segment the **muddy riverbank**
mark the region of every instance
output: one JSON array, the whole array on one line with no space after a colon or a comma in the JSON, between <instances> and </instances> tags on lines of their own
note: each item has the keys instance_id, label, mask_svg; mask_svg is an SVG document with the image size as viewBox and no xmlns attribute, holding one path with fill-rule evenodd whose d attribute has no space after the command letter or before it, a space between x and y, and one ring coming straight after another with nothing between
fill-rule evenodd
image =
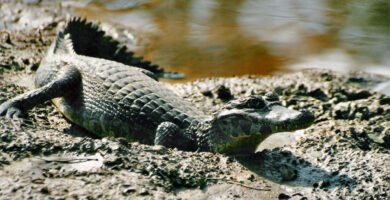
<instances>
[{"instance_id":1,"label":"muddy riverbank","mask_svg":"<svg viewBox=\"0 0 390 200\"><path fill-rule=\"evenodd\" d=\"M308 70L290 74L270 76L249 76L226 78L208 78L182 84L168 84L181 95L208 113L216 112L226 103L227 97L236 98L251 95L261 95L271 91L278 93L284 105L297 110L306 109L315 114L316 120L312 127L292 133L283 133L260 146L257 154L229 156L209 153L187 152L128 142L120 138L97 138L66 121L49 102L32 109L24 119L12 119L0 118L0 199L64 199L68 198L87 199L218 199L349 199L388 199L390 191L390 97L371 91L374 87L390 78L361 73L342 74L324 70ZM33 86L33 76L43 55L53 39L57 30L72 13L74 2L28 1L21 3L13 1L2 1L0 10L0 102L28 90ZM116 33L121 41L129 40L121 34L121 28L112 25L111 33Z\"/></svg>"}]
</instances>

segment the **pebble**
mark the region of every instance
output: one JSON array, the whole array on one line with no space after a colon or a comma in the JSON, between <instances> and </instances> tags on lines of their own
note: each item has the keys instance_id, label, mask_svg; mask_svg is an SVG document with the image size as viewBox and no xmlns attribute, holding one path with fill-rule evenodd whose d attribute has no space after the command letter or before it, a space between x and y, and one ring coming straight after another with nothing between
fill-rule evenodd
<instances>
[{"instance_id":1,"label":"pebble","mask_svg":"<svg viewBox=\"0 0 390 200\"><path fill-rule=\"evenodd\" d=\"M288 195L283 193L281 193L278 195L278 199L281 200L287 200L291 198L292 197Z\"/></svg>"},{"instance_id":2,"label":"pebble","mask_svg":"<svg viewBox=\"0 0 390 200\"><path fill-rule=\"evenodd\" d=\"M221 85L217 87L216 90L217 97L222 100L226 100L225 101L232 99L234 97L231 92L229 88L223 85Z\"/></svg>"}]
</instances>

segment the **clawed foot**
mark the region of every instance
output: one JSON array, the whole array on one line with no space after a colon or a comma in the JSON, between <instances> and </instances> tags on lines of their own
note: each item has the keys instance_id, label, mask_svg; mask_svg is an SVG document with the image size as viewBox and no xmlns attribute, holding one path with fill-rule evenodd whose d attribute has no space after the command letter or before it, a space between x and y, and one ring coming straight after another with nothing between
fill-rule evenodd
<instances>
[{"instance_id":1,"label":"clawed foot","mask_svg":"<svg viewBox=\"0 0 390 200\"><path fill-rule=\"evenodd\" d=\"M178 126L170 122L162 122L158 127L156 131L156 134L154 144L156 145L160 145L164 146L168 148L174 148L175 146L175 142L178 138L178 134L179 128Z\"/></svg>"},{"instance_id":2,"label":"clawed foot","mask_svg":"<svg viewBox=\"0 0 390 200\"><path fill-rule=\"evenodd\" d=\"M176 124L169 122L162 122L158 127L156 131L155 141L154 142L155 145L160 145L169 148L177 148L183 150L193 151L197 149L196 148L194 144L194 141L184 135Z\"/></svg>"},{"instance_id":3,"label":"clawed foot","mask_svg":"<svg viewBox=\"0 0 390 200\"><path fill-rule=\"evenodd\" d=\"M7 101L0 105L0 116L6 116L8 118L22 118L23 114L22 110L15 105L17 104L11 101Z\"/></svg>"}]
</instances>

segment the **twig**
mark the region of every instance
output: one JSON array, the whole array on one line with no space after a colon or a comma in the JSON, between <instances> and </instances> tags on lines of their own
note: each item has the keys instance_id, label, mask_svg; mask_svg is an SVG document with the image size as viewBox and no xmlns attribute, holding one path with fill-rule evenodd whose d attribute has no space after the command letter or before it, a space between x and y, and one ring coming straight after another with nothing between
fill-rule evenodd
<instances>
[{"instance_id":1,"label":"twig","mask_svg":"<svg viewBox=\"0 0 390 200\"><path fill-rule=\"evenodd\" d=\"M91 161L98 161L98 159L94 158L74 158L64 159L58 158L60 159L53 159L37 158L46 162L50 162L67 163L77 163Z\"/></svg>"}]
</instances>

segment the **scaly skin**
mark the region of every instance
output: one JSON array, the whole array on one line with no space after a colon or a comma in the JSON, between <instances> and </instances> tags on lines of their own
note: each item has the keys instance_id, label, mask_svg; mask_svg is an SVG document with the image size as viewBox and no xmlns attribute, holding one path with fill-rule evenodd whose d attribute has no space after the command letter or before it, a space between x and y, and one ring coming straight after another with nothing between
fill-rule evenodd
<instances>
[{"instance_id":1,"label":"scaly skin","mask_svg":"<svg viewBox=\"0 0 390 200\"><path fill-rule=\"evenodd\" d=\"M269 96L264 99L260 97L252 97L230 102L224 110L214 116L208 116L193 105L180 97L164 85L159 83L156 79L156 72L161 74L161 70L147 62L133 57L122 48L118 48L118 43L106 36L93 25L80 20L74 19L69 22L63 31L59 33L41 64L36 74L36 81L37 89L9 100L0 105L0 115L6 115L10 117L18 117L26 110L47 100L51 100L61 113L72 122L100 136L119 136L149 144L155 144L178 148L184 150L197 150L229 153L247 151L253 151L255 145L272 133L298 129L307 127L313 122L314 118L310 113L290 110L281 106L275 96ZM129 66L132 62L140 65Z\"/></svg>"}]
</instances>

